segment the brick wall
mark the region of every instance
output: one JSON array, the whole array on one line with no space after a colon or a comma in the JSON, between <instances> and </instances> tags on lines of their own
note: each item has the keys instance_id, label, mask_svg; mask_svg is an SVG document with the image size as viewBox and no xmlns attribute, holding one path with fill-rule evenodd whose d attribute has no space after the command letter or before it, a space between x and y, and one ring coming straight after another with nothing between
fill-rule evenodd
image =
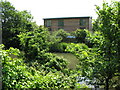
<instances>
[{"instance_id":1,"label":"brick wall","mask_svg":"<svg viewBox=\"0 0 120 90\"><path fill-rule=\"evenodd\" d=\"M79 19L64 19L64 30L70 32L71 31L75 31L78 27L79 29Z\"/></svg>"},{"instance_id":2,"label":"brick wall","mask_svg":"<svg viewBox=\"0 0 120 90\"><path fill-rule=\"evenodd\" d=\"M58 20L56 18L55 20L51 20L51 26L52 24L51 28L53 32L54 31L58 30Z\"/></svg>"},{"instance_id":3,"label":"brick wall","mask_svg":"<svg viewBox=\"0 0 120 90\"><path fill-rule=\"evenodd\" d=\"M93 19L89 18L68 18L66 19L62 18L64 19L60 18L64 21L64 27L60 26L58 26L58 20L61 20L59 19L48 19L51 20L51 27L48 28L51 28L51 31L55 31L59 29L59 28L63 28L64 30L68 32L75 31L77 29L81 29L79 28L84 29L84 28L90 30L92 29L92 21L91 20ZM85 19L86 20L88 24L85 26L80 26L80 21L81 19ZM45 20L44 19L44 21L45 21Z\"/></svg>"}]
</instances>

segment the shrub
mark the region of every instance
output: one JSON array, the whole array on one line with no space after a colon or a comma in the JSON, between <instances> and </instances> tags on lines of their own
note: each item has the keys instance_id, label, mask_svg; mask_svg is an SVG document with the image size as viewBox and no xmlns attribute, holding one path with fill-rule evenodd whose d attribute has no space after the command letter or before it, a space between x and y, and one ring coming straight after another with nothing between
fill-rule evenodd
<instances>
[{"instance_id":1,"label":"shrub","mask_svg":"<svg viewBox=\"0 0 120 90\"><path fill-rule=\"evenodd\" d=\"M3 68L2 69L3 75L2 77L3 89L16 89L21 88L19 89L26 88L34 88L47 89L51 89L68 88L73 88L77 87L82 88L82 85L80 85L76 84L76 80L77 74L68 74L70 75L65 74L60 71L57 71L53 73L54 72L48 72L46 75L45 71L41 70L42 69L37 70L33 67L28 67L20 57L19 59L20 51L17 49L11 48L8 50L2 50L2 52L0 52L1 55ZM10 57L10 55L15 55L18 57L14 58ZM0 45L0 50L3 46ZM46 55L45 56L45 57L49 55L50 54ZM52 62L53 61L54 63L54 60L50 61ZM58 60L62 61L61 59ZM54 64L56 64L55 62ZM51 58L51 55L50 56Z\"/></svg>"},{"instance_id":2,"label":"shrub","mask_svg":"<svg viewBox=\"0 0 120 90\"><path fill-rule=\"evenodd\" d=\"M9 2L6 0L1 0L0 4L2 9L1 12L2 14L1 15L2 33L2 37L3 43L7 49L11 47L18 48L20 49L21 45L20 46L20 41L17 35L18 35L22 32L23 33L27 33L25 32L31 31L39 26L36 26L38 25L32 22L33 18L31 14L29 12L25 11L20 11L16 10L14 6Z\"/></svg>"},{"instance_id":3,"label":"shrub","mask_svg":"<svg viewBox=\"0 0 120 90\"><path fill-rule=\"evenodd\" d=\"M98 47L103 43L104 39L104 38L101 33L102 32L96 31L93 33L91 33L87 34L86 38L85 39L85 44L89 46L90 48L94 47Z\"/></svg>"},{"instance_id":4,"label":"shrub","mask_svg":"<svg viewBox=\"0 0 120 90\"><path fill-rule=\"evenodd\" d=\"M47 72L51 71L55 72L53 71L64 71L62 70L66 69L67 65L67 61L63 60L65 59L60 58L55 55L51 53L40 53L39 57L35 59L37 60L36 61L32 61L35 62L37 62L39 66L43 66L41 68L47 71ZM31 63L32 63L32 62L31 62Z\"/></svg>"},{"instance_id":5,"label":"shrub","mask_svg":"<svg viewBox=\"0 0 120 90\"><path fill-rule=\"evenodd\" d=\"M58 37L62 38L61 42L63 42L67 41L67 36L69 36L69 33L68 33L62 29L61 28L58 32L57 30L57 37Z\"/></svg>"},{"instance_id":6,"label":"shrub","mask_svg":"<svg viewBox=\"0 0 120 90\"><path fill-rule=\"evenodd\" d=\"M40 28L33 31L31 31L26 33L22 33L19 35L18 35L20 39L21 43L22 49L25 53L25 58L29 60L35 60L38 55L38 53L44 51L44 52L48 51L48 48L51 42L49 42L49 37L48 39L49 33L46 28L42 27L40 27Z\"/></svg>"},{"instance_id":7,"label":"shrub","mask_svg":"<svg viewBox=\"0 0 120 90\"><path fill-rule=\"evenodd\" d=\"M59 53L67 52L65 51L66 47L70 44L66 43L62 43L64 42L60 43L57 43L53 44L50 46L50 50L48 51L53 52L61 52Z\"/></svg>"},{"instance_id":8,"label":"shrub","mask_svg":"<svg viewBox=\"0 0 120 90\"><path fill-rule=\"evenodd\" d=\"M87 33L88 31L84 29L78 29L75 31L76 41L78 43L85 43L85 39L87 35Z\"/></svg>"}]
</instances>

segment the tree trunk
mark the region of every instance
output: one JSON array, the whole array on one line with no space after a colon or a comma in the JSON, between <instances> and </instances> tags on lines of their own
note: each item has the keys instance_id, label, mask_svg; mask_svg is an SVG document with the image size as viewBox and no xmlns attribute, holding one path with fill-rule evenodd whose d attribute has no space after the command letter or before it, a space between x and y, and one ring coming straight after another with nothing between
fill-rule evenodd
<instances>
[{"instance_id":1,"label":"tree trunk","mask_svg":"<svg viewBox=\"0 0 120 90\"><path fill-rule=\"evenodd\" d=\"M109 90L109 78L106 78L105 86L105 90Z\"/></svg>"}]
</instances>

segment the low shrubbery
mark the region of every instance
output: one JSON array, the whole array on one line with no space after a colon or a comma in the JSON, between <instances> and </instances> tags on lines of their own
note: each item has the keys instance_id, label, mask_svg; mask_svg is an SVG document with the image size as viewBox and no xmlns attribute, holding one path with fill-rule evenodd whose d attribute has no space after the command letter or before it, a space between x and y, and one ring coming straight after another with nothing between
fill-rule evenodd
<instances>
[{"instance_id":1,"label":"low shrubbery","mask_svg":"<svg viewBox=\"0 0 120 90\"><path fill-rule=\"evenodd\" d=\"M52 45L51 45L49 49L51 49L48 51L53 52L62 52L60 53L67 52L65 50L69 44L70 43L66 43L62 42L63 43L56 43Z\"/></svg>"},{"instance_id":2,"label":"low shrubbery","mask_svg":"<svg viewBox=\"0 0 120 90\"><path fill-rule=\"evenodd\" d=\"M88 33L85 39L85 43L88 47L92 48L93 47L98 47L102 42L103 44L104 38L101 33L102 32L96 31L93 33Z\"/></svg>"},{"instance_id":3,"label":"low shrubbery","mask_svg":"<svg viewBox=\"0 0 120 90\"><path fill-rule=\"evenodd\" d=\"M48 89L53 88L53 89L57 88L55 89L66 88L84 88L82 87L86 88L88 86L77 84L76 85L77 79L76 81L77 74L71 72L67 70L63 71L65 72L63 73L60 71L50 72L52 71L46 72L46 70L42 69L38 69L38 70L32 66L28 67L26 63L23 62L25 61L21 58L20 57L20 51L17 49L11 48L8 50L2 50L1 57L2 55L2 63L3 67L2 69L3 75L2 79L3 83L3 89L7 89L12 88L10 89L17 88L41 88ZM16 58L13 58L9 56L12 55L16 55ZM0 47L1 48L4 46L2 45ZM65 74L66 73L68 74Z\"/></svg>"},{"instance_id":4,"label":"low shrubbery","mask_svg":"<svg viewBox=\"0 0 120 90\"><path fill-rule=\"evenodd\" d=\"M34 67L39 70L40 69L42 69L48 72L51 71L51 72L58 71L65 71L63 70L67 68L67 61L59 57L58 57L55 55L51 53L41 53L37 56L39 57L35 59L37 60L29 61L28 60L29 65Z\"/></svg>"},{"instance_id":5,"label":"low shrubbery","mask_svg":"<svg viewBox=\"0 0 120 90\"><path fill-rule=\"evenodd\" d=\"M87 33L88 31L84 29L78 29L75 31L76 41L78 43L85 43L85 39L87 35Z\"/></svg>"}]
</instances>

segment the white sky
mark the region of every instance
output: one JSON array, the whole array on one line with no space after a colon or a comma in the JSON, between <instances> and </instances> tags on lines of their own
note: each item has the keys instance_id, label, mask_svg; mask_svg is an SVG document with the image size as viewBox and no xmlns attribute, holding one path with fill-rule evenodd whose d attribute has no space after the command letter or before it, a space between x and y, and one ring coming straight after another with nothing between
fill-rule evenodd
<instances>
[{"instance_id":1,"label":"white sky","mask_svg":"<svg viewBox=\"0 0 120 90\"><path fill-rule=\"evenodd\" d=\"M38 25L43 25L43 18L47 18L60 17L73 17L88 16L92 16L94 20L96 17L97 19L97 15L95 11L95 5L102 6L102 4L103 0L8 0L6 1L10 1L12 4L16 9L21 11L26 10L30 12L31 12L31 13L34 18L34 22L35 20ZM112 0L107 0L105 1L109 2ZM115 0L118 1L120 0Z\"/></svg>"}]
</instances>

